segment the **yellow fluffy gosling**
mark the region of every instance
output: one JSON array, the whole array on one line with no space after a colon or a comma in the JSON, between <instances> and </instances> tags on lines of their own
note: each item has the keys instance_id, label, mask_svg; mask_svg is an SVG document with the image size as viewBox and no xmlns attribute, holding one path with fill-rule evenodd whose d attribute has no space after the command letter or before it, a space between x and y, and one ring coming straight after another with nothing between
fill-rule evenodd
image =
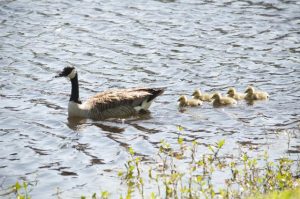
<instances>
[{"instance_id":1,"label":"yellow fluffy gosling","mask_svg":"<svg viewBox=\"0 0 300 199\"><path fill-rule=\"evenodd\" d=\"M212 96L214 95L206 93L200 93L202 92L198 89L196 89L193 94L192 93L194 99L198 99L198 100L211 102L212 100Z\"/></svg>"},{"instance_id":2,"label":"yellow fluffy gosling","mask_svg":"<svg viewBox=\"0 0 300 199\"><path fill-rule=\"evenodd\" d=\"M245 99L249 101L250 100L265 100L269 98L269 94L267 92L259 91L255 91L255 89L251 86L250 86L246 89L245 93L246 93Z\"/></svg>"},{"instance_id":3,"label":"yellow fluffy gosling","mask_svg":"<svg viewBox=\"0 0 300 199\"><path fill-rule=\"evenodd\" d=\"M213 105L214 107L225 106L230 105L237 104L237 101L235 99L228 97L223 97L219 94L221 93L215 93L212 97L213 100L214 98Z\"/></svg>"},{"instance_id":4,"label":"yellow fluffy gosling","mask_svg":"<svg viewBox=\"0 0 300 199\"><path fill-rule=\"evenodd\" d=\"M232 98L236 100L241 100L245 98L245 94L243 93L238 93L235 88L231 87L231 89L230 87L227 93L228 94L227 96Z\"/></svg>"},{"instance_id":5,"label":"yellow fluffy gosling","mask_svg":"<svg viewBox=\"0 0 300 199\"><path fill-rule=\"evenodd\" d=\"M197 106L202 105L202 101L198 99L187 99L187 97L183 95L178 99L179 105L181 107L189 106L193 107Z\"/></svg>"}]
</instances>

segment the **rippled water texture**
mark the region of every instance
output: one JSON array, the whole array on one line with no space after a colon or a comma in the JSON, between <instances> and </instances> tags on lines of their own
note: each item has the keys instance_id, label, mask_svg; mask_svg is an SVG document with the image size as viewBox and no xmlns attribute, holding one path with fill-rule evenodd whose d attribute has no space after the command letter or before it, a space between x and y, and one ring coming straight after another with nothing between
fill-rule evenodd
<instances>
[{"instance_id":1,"label":"rippled water texture","mask_svg":"<svg viewBox=\"0 0 300 199\"><path fill-rule=\"evenodd\" d=\"M123 1L111 0L47 1L5 0L0 2L0 107L0 184L2 189L22 179L26 180L34 184L32 198L52 198L58 191L63 198L78 197L82 194L88 194L102 189L117 193L120 186L116 173L123 168L128 157L127 148L131 147L146 160L151 160L151 156L156 154L159 141L163 139L171 143L176 143L178 135L177 125L182 125L185 129L182 135L186 140L197 140L203 145L226 139L225 153L234 153L241 149L253 148L253 154L268 150L273 159L285 155L296 160L300 153L299 117L300 113L300 3L296 0L249 0L245 1L223 0L208 1L196 0L156 0ZM79 121L67 120L67 106L71 84L65 79L56 79L52 77L66 65L73 65L77 67L79 74L81 100L85 99L97 92L112 88L124 88L141 86L168 87L167 91L153 103L151 115L124 120L98 121L87 120ZM241 101L236 107L214 109L210 104L205 104L200 108L192 108L182 112L178 110L176 102L179 95L184 94L190 95L196 87L208 92L217 91L225 93L229 86L234 86L241 92L250 84L271 94L268 102L260 102L250 106Z\"/></svg>"}]
</instances>

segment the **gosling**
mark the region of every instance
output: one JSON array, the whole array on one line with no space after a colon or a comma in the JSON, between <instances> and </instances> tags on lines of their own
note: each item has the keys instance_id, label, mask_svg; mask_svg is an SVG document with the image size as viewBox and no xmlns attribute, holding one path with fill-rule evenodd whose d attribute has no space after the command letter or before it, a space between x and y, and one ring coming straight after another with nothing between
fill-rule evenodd
<instances>
[{"instance_id":1,"label":"gosling","mask_svg":"<svg viewBox=\"0 0 300 199\"><path fill-rule=\"evenodd\" d=\"M198 99L198 100L211 102L212 100L212 96L214 95L206 93L200 93L202 92L198 89L196 89L192 95L194 99Z\"/></svg>"},{"instance_id":2,"label":"gosling","mask_svg":"<svg viewBox=\"0 0 300 199\"><path fill-rule=\"evenodd\" d=\"M235 88L231 87L231 89L230 87L227 93L227 96L232 98L236 100L240 100L244 99L246 95L243 93L238 93Z\"/></svg>"},{"instance_id":3,"label":"gosling","mask_svg":"<svg viewBox=\"0 0 300 199\"><path fill-rule=\"evenodd\" d=\"M187 99L187 97L183 95L178 99L179 105L180 107L184 107L189 106L194 107L202 105L202 101L198 99Z\"/></svg>"},{"instance_id":4,"label":"gosling","mask_svg":"<svg viewBox=\"0 0 300 199\"><path fill-rule=\"evenodd\" d=\"M212 97L213 100L214 98L213 105L215 107L217 107L224 106L237 104L237 101L235 99L228 97L223 97L219 94L221 93L215 93Z\"/></svg>"},{"instance_id":5,"label":"gosling","mask_svg":"<svg viewBox=\"0 0 300 199\"><path fill-rule=\"evenodd\" d=\"M245 94L246 92L245 100L251 101L252 100L267 100L269 98L269 94L267 92L261 91L255 91L255 89L251 86L250 86L246 89Z\"/></svg>"}]
</instances>

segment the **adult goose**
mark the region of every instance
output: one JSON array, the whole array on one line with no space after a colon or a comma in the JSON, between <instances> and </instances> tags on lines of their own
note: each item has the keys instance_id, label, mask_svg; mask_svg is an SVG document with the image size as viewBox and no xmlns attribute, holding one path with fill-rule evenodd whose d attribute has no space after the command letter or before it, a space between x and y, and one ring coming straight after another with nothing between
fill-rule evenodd
<instances>
[{"instance_id":1,"label":"adult goose","mask_svg":"<svg viewBox=\"0 0 300 199\"><path fill-rule=\"evenodd\" d=\"M130 116L135 115L142 112L147 112L151 104L156 97L160 95L164 92L164 88L143 88L121 89L108 90L97 94L89 99L83 103L79 100L79 96L78 75L76 69L73 67L65 67L56 77L66 77L70 79L72 87L71 94L68 106L68 117L77 117L86 118L97 119L101 120L111 118L122 118Z\"/></svg>"}]
</instances>

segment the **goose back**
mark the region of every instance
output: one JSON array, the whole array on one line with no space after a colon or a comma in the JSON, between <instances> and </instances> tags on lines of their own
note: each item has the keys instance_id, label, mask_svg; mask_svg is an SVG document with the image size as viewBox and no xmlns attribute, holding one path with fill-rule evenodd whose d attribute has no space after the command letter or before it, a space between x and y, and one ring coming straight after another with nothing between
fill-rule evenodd
<instances>
[{"instance_id":1,"label":"goose back","mask_svg":"<svg viewBox=\"0 0 300 199\"><path fill-rule=\"evenodd\" d=\"M154 98L162 94L164 90L160 88L156 89L157 88L136 88L134 89L126 89L110 90L100 93L96 94L96 95L88 99L83 105L83 109L87 109L89 118L99 119L103 119L115 117L125 117L130 116L136 114L140 111L143 110L147 111L151 104Z\"/></svg>"}]
</instances>

